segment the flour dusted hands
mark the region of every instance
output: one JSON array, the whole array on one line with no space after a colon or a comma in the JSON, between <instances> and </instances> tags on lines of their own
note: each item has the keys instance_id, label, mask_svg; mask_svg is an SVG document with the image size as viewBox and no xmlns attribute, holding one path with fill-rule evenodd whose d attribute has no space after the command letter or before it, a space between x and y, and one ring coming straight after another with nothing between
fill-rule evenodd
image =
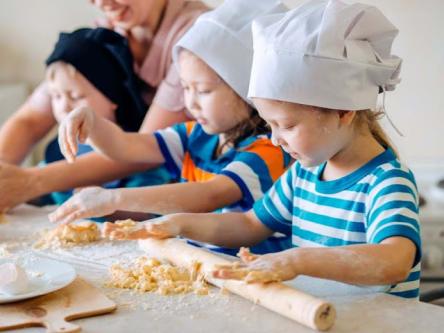
<instances>
[{"instance_id":1,"label":"flour dusted hands","mask_svg":"<svg viewBox=\"0 0 444 333\"><path fill-rule=\"evenodd\" d=\"M58 140L61 151L69 163L75 160L78 150L78 142L84 143L90 134L95 122L95 112L89 107L83 106L72 110L60 124L58 132Z\"/></svg>"},{"instance_id":2,"label":"flour dusted hands","mask_svg":"<svg viewBox=\"0 0 444 333\"><path fill-rule=\"evenodd\" d=\"M72 197L49 216L50 222L58 222L64 224L70 223L76 220L93 217L97 217L109 215L115 212L118 208L119 192L115 190L109 190L98 187L90 187L81 190Z\"/></svg>"},{"instance_id":3,"label":"flour dusted hands","mask_svg":"<svg viewBox=\"0 0 444 333\"><path fill-rule=\"evenodd\" d=\"M133 240L151 238L164 239L174 237L180 235L180 225L173 219L174 214L139 223L124 221L113 223L108 222L104 224L103 233L103 237L111 239L122 240Z\"/></svg>"},{"instance_id":4,"label":"flour dusted hands","mask_svg":"<svg viewBox=\"0 0 444 333\"><path fill-rule=\"evenodd\" d=\"M298 275L293 258L294 251L289 250L276 253L272 253L264 255L258 255L252 254L247 248L241 248L239 255L242 261L226 265L217 265L212 272L213 277L223 279L229 279L242 280L248 283L267 283L294 279Z\"/></svg>"}]
</instances>

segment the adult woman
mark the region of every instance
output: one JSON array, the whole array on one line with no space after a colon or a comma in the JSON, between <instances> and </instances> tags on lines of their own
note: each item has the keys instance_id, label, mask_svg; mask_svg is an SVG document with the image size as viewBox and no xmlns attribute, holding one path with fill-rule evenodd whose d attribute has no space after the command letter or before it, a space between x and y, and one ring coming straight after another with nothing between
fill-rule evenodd
<instances>
[{"instance_id":1,"label":"adult woman","mask_svg":"<svg viewBox=\"0 0 444 333\"><path fill-rule=\"evenodd\" d=\"M183 99L183 93L176 70L171 61L171 49L174 44L201 13L207 10L206 6L198 1L172 0L91 0L92 4L98 7L105 15L106 24L127 36L135 59L136 72L151 88L145 97L150 106L140 131L150 132L187 119ZM5 163L0 163L0 211L4 211L18 204L47 193L95 184L99 184L126 176L145 169L147 165L119 163L93 153L83 156L74 163L69 165L65 160L49 164L45 167L23 169L13 165L21 162L36 142L43 138L56 124L51 111L50 99L45 82L39 85L31 96L9 120L5 123L0 132L0 161Z\"/></svg>"}]
</instances>

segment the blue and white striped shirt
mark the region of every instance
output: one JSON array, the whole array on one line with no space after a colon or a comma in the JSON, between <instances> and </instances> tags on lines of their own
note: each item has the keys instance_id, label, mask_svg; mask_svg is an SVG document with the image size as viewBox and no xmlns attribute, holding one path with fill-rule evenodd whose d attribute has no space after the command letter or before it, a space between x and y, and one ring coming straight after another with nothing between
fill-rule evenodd
<instances>
[{"instance_id":1,"label":"blue and white striped shirt","mask_svg":"<svg viewBox=\"0 0 444 333\"><path fill-rule=\"evenodd\" d=\"M417 247L416 257L408 278L404 281L392 286L388 293L408 298L418 298L419 287L421 248L420 231L418 215L418 194L414 177L410 170L400 163L391 149L387 150L354 172L342 178L331 181L322 181L321 177L326 164L311 168L304 168L298 161L280 178L261 200L255 203L254 210L257 217L270 229L292 236L293 247L327 247L369 243L376 244L390 237L400 236L410 239Z\"/></svg>"}]
</instances>

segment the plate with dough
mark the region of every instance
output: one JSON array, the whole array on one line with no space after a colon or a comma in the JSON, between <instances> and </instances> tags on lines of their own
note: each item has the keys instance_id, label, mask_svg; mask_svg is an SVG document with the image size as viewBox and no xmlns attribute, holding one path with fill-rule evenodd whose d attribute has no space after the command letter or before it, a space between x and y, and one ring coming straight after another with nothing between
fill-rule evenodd
<instances>
[{"instance_id":1,"label":"plate with dough","mask_svg":"<svg viewBox=\"0 0 444 333\"><path fill-rule=\"evenodd\" d=\"M5 258L0 260L0 304L14 302L47 294L63 288L73 282L76 277L76 271L70 264L43 258L35 257L31 258L13 260Z\"/></svg>"}]
</instances>

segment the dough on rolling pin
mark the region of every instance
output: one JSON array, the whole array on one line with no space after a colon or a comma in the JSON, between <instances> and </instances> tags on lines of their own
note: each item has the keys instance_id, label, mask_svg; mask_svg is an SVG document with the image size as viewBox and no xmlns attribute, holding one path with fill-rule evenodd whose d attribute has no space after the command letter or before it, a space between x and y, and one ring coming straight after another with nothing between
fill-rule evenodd
<instances>
[{"instance_id":1,"label":"dough on rolling pin","mask_svg":"<svg viewBox=\"0 0 444 333\"><path fill-rule=\"evenodd\" d=\"M55 229L48 231L43 234L41 238L33 247L39 248L64 247L68 247L73 245L89 243L96 241L100 239L100 230L94 222L87 221L83 222L62 225L57 226Z\"/></svg>"},{"instance_id":2,"label":"dough on rolling pin","mask_svg":"<svg viewBox=\"0 0 444 333\"><path fill-rule=\"evenodd\" d=\"M12 262L8 262L0 265L0 293L12 295L22 294L28 290L29 280L26 271L20 266Z\"/></svg>"},{"instance_id":3,"label":"dough on rolling pin","mask_svg":"<svg viewBox=\"0 0 444 333\"><path fill-rule=\"evenodd\" d=\"M120 264L114 264L110 270L110 279L106 285L108 287L131 289L141 292L156 292L162 295L168 295L183 294L193 292L199 295L207 295L209 292L209 288L200 270L201 264L197 262L193 262L190 267L176 267L168 263L163 263L156 259L143 256L136 260L134 264L129 267L125 267Z\"/></svg>"}]
</instances>

